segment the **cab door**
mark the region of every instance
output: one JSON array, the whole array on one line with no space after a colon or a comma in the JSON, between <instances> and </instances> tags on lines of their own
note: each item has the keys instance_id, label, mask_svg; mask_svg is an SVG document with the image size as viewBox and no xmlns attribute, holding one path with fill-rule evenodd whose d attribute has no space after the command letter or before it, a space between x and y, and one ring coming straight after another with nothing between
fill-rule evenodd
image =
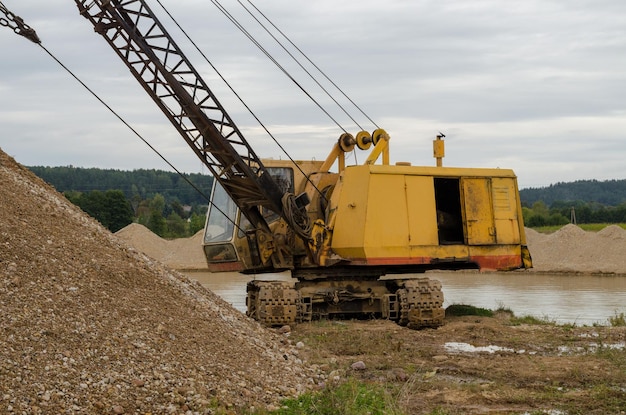
<instances>
[{"instance_id":1,"label":"cab door","mask_svg":"<svg viewBox=\"0 0 626 415\"><path fill-rule=\"evenodd\" d=\"M496 231L495 227L491 186L491 180L488 178L463 178L462 183L464 214L466 225L467 245L491 245L496 243Z\"/></svg>"}]
</instances>

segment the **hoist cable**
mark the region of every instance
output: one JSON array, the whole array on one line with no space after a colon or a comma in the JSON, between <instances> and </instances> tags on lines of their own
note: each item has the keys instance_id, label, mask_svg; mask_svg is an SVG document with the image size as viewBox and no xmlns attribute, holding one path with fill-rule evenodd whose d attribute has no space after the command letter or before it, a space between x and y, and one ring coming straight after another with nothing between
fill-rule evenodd
<instances>
[{"instance_id":1,"label":"hoist cable","mask_svg":"<svg viewBox=\"0 0 626 415\"><path fill-rule=\"evenodd\" d=\"M120 115L101 98L75 74L42 44L34 29L27 25L20 17L15 15L6 8L2 2L0 2L0 10L7 18L0 18L0 26L5 26L11 28L15 33L28 39L37 44L56 62L91 94L155 153L201 196L239 230L245 233L245 231L218 206L200 189L179 170L161 153L153 146L135 129Z\"/></svg>"},{"instance_id":2,"label":"hoist cable","mask_svg":"<svg viewBox=\"0 0 626 415\"><path fill-rule=\"evenodd\" d=\"M323 199L326 200L325 196L310 179L308 175L304 172L300 166L291 156L255 113L247 104L234 88L214 65L210 59L206 55L199 47L196 43L168 10L159 0L156 1L172 21L211 67L240 102L276 144L306 179Z\"/></svg>"},{"instance_id":3,"label":"hoist cable","mask_svg":"<svg viewBox=\"0 0 626 415\"><path fill-rule=\"evenodd\" d=\"M322 112L340 128L343 132L347 133L347 130L323 107L300 83L276 60L241 24L237 19L220 4L218 0L210 0L238 29L271 61L310 99Z\"/></svg>"},{"instance_id":4,"label":"hoist cable","mask_svg":"<svg viewBox=\"0 0 626 415\"><path fill-rule=\"evenodd\" d=\"M93 96L141 140L170 167L215 209L219 212L224 215L226 219L234 224L234 226L243 232L244 230L221 209L217 205L212 202L208 196L191 181L179 170L162 154L152 145L134 128L121 116L76 75L44 46L39 41L38 45L55 61L78 82Z\"/></svg>"},{"instance_id":5,"label":"hoist cable","mask_svg":"<svg viewBox=\"0 0 626 415\"><path fill-rule=\"evenodd\" d=\"M334 81L305 54L297 45L293 43L289 37L279 28L260 10L257 7L251 0L247 0L254 9L275 29L318 71L323 75L325 79L329 81L357 110L364 116L377 128L379 128L377 124L365 113L363 109L352 100ZM240 0L237 1L241 4Z\"/></svg>"},{"instance_id":6,"label":"hoist cable","mask_svg":"<svg viewBox=\"0 0 626 415\"><path fill-rule=\"evenodd\" d=\"M277 26L250 0L247 1L278 33L287 40L292 47L296 50L335 88L370 122L377 128L381 128L365 113L362 108L353 101L323 70L310 59L306 53L301 49ZM241 2L241 0L237 0L241 6L245 8L248 13L252 14ZM361 126L349 115L348 115L353 122L362 130ZM281 42L271 35L282 48L285 49ZM338 104L337 105L342 109L344 113L348 114L344 107ZM309 72L305 70L311 78L316 79ZM302 66L296 58L292 58L301 66ZM267 31L267 30L263 24L259 22L260 25ZM331 96L331 99L336 103L338 102ZM326 89L322 88L327 94ZM253 16L255 20L259 20Z\"/></svg>"},{"instance_id":7,"label":"hoist cable","mask_svg":"<svg viewBox=\"0 0 626 415\"><path fill-rule=\"evenodd\" d=\"M266 32L296 63L316 84L343 112L347 116L351 119L354 124L361 130L364 130L359 123L348 112L312 74L281 42L243 3L239 0L237 0L241 6ZM300 51L301 54L305 55ZM268 20L271 23L267 18L264 19Z\"/></svg>"}]
</instances>

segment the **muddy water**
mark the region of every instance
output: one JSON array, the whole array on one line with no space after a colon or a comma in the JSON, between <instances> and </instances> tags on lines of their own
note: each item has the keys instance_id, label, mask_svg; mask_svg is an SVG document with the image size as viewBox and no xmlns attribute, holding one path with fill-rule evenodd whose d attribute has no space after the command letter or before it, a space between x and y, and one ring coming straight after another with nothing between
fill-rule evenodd
<instances>
[{"instance_id":1,"label":"muddy water","mask_svg":"<svg viewBox=\"0 0 626 415\"><path fill-rule=\"evenodd\" d=\"M454 304L469 304L480 307L495 309L501 306L511 309L518 316L529 315L552 320L562 323L574 323L580 325L607 324L609 318L619 313L626 313L626 277L566 275L567 274L543 275L528 273L498 273L490 274L447 272L445 273L427 273L428 277L440 280L444 288L444 307ZM245 312L245 285L252 277L234 273L187 272L190 277L196 279L229 302L240 311ZM276 279L289 280L288 274L269 274L256 277L257 279L268 280Z\"/></svg>"}]
</instances>

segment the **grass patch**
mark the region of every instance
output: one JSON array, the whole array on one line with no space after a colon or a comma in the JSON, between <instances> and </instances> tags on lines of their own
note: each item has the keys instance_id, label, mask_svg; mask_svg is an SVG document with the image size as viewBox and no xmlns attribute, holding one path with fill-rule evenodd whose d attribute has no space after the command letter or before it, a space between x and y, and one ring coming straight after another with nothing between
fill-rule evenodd
<instances>
[{"instance_id":1,"label":"grass patch","mask_svg":"<svg viewBox=\"0 0 626 415\"><path fill-rule=\"evenodd\" d=\"M446 317L459 316L474 316L493 317L494 313L493 311L488 309L469 305L461 304L453 304L446 308L445 313Z\"/></svg>"},{"instance_id":2,"label":"grass patch","mask_svg":"<svg viewBox=\"0 0 626 415\"><path fill-rule=\"evenodd\" d=\"M514 316L513 315L509 321L509 324L514 325L520 325L524 324L529 325L556 325L555 321L550 319L547 317L538 317L527 315L519 317Z\"/></svg>"},{"instance_id":3,"label":"grass patch","mask_svg":"<svg viewBox=\"0 0 626 415\"><path fill-rule=\"evenodd\" d=\"M546 317L516 317L501 303L493 308L494 317L483 317L478 307L456 304L447 311L470 316L450 318L443 329L410 330L386 321L313 322L296 326L290 337L291 342L302 341L306 346L300 353L301 358L322 368L329 378L324 388L284 402L272 412L259 408L245 415L286 415L323 414L458 415L465 414L478 405L494 413L501 413L503 407L518 407L519 413L544 414L539 408L550 408L570 414L618 414L625 410L626 394L626 354L620 346L621 332L609 327L570 330ZM449 341L463 342L477 345L497 345L527 352L492 355L485 353L449 355L442 346ZM368 367L363 371L350 370L350 364L362 359ZM573 352L555 356L561 345Z\"/></svg>"},{"instance_id":4,"label":"grass patch","mask_svg":"<svg viewBox=\"0 0 626 415\"><path fill-rule=\"evenodd\" d=\"M514 326L523 325L557 325L556 321L547 317L537 317L529 315L516 317L511 309L501 304L499 306L495 311L489 309L463 304L451 304L445 311L446 317L475 316L488 317L501 316L506 315L510 325ZM626 318L622 312L622 314L609 319L612 325L619 325ZM624 321L624 325L626 325L626 321Z\"/></svg>"},{"instance_id":5,"label":"grass patch","mask_svg":"<svg viewBox=\"0 0 626 415\"><path fill-rule=\"evenodd\" d=\"M614 316L610 317L609 318L609 324L613 327L622 327L626 326L626 317L625 313L619 313L616 311Z\"/></svg>"},{"instance_id":6,"label":"grass patch","mask_svg":"<svg viewBox=\"0 0 626 415\"><path fill-rule=\"evenodd\" d=\"M317 393L307 393L297 398L284 401L281 408L268 414L275 415L333 415L337 414L356 415L366 414L377 415L403 415L393 404L393 399L385 389L377 385L361 382L354 379L350 379L339 385L326 388Z\"/></svg>"}]
</instances>

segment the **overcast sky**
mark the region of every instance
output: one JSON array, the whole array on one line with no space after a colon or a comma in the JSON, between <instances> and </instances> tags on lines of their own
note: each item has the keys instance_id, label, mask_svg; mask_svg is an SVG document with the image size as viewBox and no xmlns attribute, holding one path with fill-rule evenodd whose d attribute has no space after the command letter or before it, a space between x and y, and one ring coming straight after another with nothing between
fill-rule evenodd
<instances>
[{"instance_id":1,"label":"overcast sky","mask_svg":"<svg viewBox=\"0 0 626 415\"><path fill-rule=\"evenodd\" d=\"M514 168L521 188L543 186L562 181L626 179L626 3L622 0L342 0L258 0L253 3L301 48L375 123L391 133L391 161L409 161L416 165L433 165L432 142L439 130L447 135L445 166ZM0 148L24 165L74 166L125 169L170 168L38 46L0 26ZM324 159L342 130L312 103L207 0L161 0L294 159ZM45 47L64 63L182 171L204 171L199 161L90 23L79 15L73 0L3 0L4 5L36 30ZM162 11L156 0L149 2L261 157L285 158L189 44ZM236 0L221 0L221 4L241 20L343 128L355 134L360 129L302 73L251 19ZM361 126L370 131L375 127L337 92L329 89ZM355 157L360 163L366 158L362 152Z\"/></svg>"}]
</instances>

